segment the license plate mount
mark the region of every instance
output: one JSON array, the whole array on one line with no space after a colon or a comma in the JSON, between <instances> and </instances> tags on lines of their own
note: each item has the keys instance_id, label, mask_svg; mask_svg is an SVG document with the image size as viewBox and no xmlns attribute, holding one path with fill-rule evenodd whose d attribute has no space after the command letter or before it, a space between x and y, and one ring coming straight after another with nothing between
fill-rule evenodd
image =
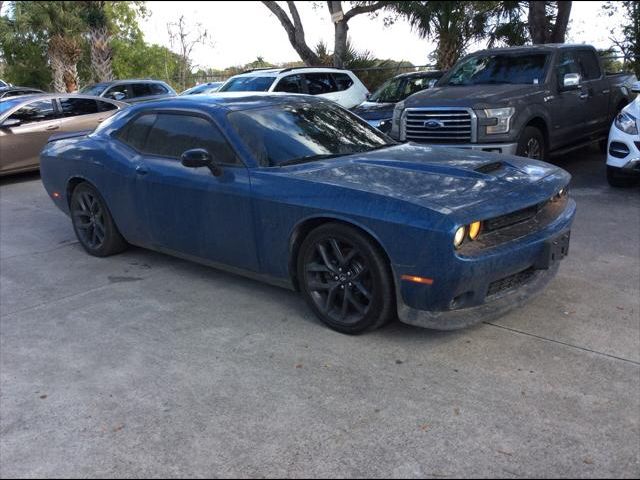
<instances>
[{"instance_id":1,"label":"license plate mount","mask_svg":"<svg viewBox=\"0 0 640 480\"><path fill-rule=\"evenodd\" d=\"M546 241L544 246L544 250L541 255L540 259L534 267L538 269L548 269L557 262L560 261L569 254L570 235L571 231L567 230L556 236Z\"/></svg>"}]
</instances>

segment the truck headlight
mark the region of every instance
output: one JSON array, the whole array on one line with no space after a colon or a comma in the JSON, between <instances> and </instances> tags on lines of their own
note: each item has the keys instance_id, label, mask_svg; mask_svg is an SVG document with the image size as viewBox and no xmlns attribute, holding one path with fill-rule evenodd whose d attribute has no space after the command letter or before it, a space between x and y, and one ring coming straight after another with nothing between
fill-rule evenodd
<instances>
[{"instance_id":1,"label":"truck headlight","mask_svg":"<svg viewBox=\"0 0 640 480\"><path fill-rule=\"evenodd\" d=\"M633 135L638 135L638 129L635 117L630 114L625 112L620 112L617 116L614 123L617 128L622 131L628 134Z\"/></svg>"},{"instance_id":2,"label":"truck headlight","mask_svg":"<svg viewBox=\"0 0 640 480\"><path fill-rule=\"evenodd\" d=\"M511 107L505 107L507 108L487 109L483 110L487 118L497 119L496 125L486 126L486 134L501 134L508 133L510 126L510 121L515 112L515 108Z\"/></svg>"}]
</instances>

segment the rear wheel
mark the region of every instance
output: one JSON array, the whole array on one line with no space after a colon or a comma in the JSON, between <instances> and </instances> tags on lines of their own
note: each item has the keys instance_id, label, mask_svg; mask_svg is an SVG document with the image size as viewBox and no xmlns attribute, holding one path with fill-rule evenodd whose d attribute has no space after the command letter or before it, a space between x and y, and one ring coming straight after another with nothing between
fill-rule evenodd
<instances>
[{"instance_id":1,"label":"rear wheel","mask_svg":"<svg viewBox=\"0 0 640 480\"><path fill-rule=\"evenodd\" d=\"M393 282L388 263L377 247L369 238L355 228L337 223L330 223L321 226L312 231L301 245L297 267L301 293L316 315L328 326L343 333L356 334L380 327L394 317L395 305Z\"/></svg>"},{"instance_id":2,"label":"rear wheel","mask_svg":"<svg viewBox=\"0 0 640 480\"><path fill-rule=\"evenodd\" d=\"M539 160L544 160L547 158L546 143L544 136L538 128L531 126L526 126L519 139L516 151L516 155Z\"/></svg>"},{"instance_id":3,"label":"rear wheel","mask_svg":"<svg viewBox=\"0 0 640 480\"><path fill-rule=\"evenodd\" d=\"M112 255L120 252L126 248L126 242L117 229L105 202L95 188L88 183L82 182L73 191L70 204L70 209L73 227L79 242L89 254L101 257Z\"/></svg>"}]
</instances>

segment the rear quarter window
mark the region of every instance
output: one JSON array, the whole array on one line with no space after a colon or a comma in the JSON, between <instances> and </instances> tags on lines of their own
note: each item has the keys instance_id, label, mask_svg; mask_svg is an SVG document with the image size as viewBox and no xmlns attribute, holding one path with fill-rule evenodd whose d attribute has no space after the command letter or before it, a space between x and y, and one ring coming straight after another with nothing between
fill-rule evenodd
<instances>
[{"instance_id":1,"label":"rear quarter window","mask_svg":"<svg viewBox=\"0 0 640 480\"><path fill-rule=\"evenodd\" d=\"M311 95L317 95L330 93L338 91L338 89L332 75L328 73L308 73L304 75L307 86L308 93Z\"/></svg>"},{"instance_id":2,"label":"rear quarter window","mask_svg":"<svg viewBox=\"0 0 640 480\"><path fill-rule=\"evenodd\" d=\"M333 75L336 85L338 91L342 91L346 90L351 87L354 83L352 79L349 75L342 73L334 73Z\"/></svg>"}]
</instances>

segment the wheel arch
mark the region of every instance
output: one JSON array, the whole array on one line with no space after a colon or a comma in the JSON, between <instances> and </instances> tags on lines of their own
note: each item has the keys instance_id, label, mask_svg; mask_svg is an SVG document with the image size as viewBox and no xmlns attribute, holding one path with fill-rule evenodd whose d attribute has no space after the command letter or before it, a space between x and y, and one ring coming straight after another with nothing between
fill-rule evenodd
<instances>
[{"instance_id":1,"label":"wheel arch","mask_svg":"<svg viewBox=\"0 0 640 480\"><path fill-rule=\"evenodd\" d=\"M338 216L326 215L319 215L306 218L296 224L289 237L289 249L288 270L290 279L294 289L299 292L299 285L297 275L297 259L299 254L299 250L304 240L310 232L322 225L329 223L339 223L354 228L366 236L379 251L386 261L389 268L394 286L396 281L390 258L381 241L375 233L369 228L350 219L346 219Z\"/></svg>"},{"instance_id":2,"label":"wheel arch","mask_svg":"<svg viewBox=\"0 0 640 480\"><path fill-rule=\"evenodd\" d=\"M65 193L65 197L67 205L70 209L71 202L71 198L74 190L79 184L83 183L87 183L97 190L97 187L91 182L84 177L80 176L74 176L69 178L66 185Z\"/></svg>"},{"instance_id":3,"label":"wheel arch","mask_svg":"<svg viewBox=\"0 0 640 480\"><path fill-rule=\"evenodd\" d=\"M525 124L523 128L523 132L526 127L533 127L538 129L542 134L545 142L545 146L548 154L550 150L550 134L547 122L542 116L534 116L528 120Z\"/></svg>"}]
</instances>

